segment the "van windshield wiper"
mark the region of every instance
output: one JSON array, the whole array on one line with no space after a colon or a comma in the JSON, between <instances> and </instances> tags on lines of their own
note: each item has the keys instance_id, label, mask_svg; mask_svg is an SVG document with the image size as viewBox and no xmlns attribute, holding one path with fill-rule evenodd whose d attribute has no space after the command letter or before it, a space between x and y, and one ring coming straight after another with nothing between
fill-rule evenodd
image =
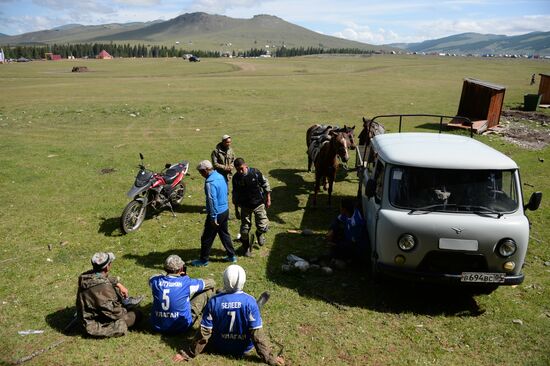
<instances>
[{"instance_id":1,"label":"van windshield wiper","mask_svg":"<svg viewBox=\"0 0 550 366\"><path fill-rule=\"evenodd\" d=\"M421 207L414 208L410 209L412 210L408 213L411 214L418 211L424 211L431 212L435 210L435 209L439 207L456 206L453 204L449 205L449 204L440 203L438 204L434 204Z\"/></svg>"},{"instance_id":2,"label":"van windshield wiper","mask_svg":"<svg viewBox=\"0 0 550 366\"><path fill-rule=\"evenodd\" d=\"M458 207L468 208L471 212L472 212L476 214L494 214L498 216L499 219L503 214L503 213L482 205L462 205Z\"/></svg>"}]
</instances>

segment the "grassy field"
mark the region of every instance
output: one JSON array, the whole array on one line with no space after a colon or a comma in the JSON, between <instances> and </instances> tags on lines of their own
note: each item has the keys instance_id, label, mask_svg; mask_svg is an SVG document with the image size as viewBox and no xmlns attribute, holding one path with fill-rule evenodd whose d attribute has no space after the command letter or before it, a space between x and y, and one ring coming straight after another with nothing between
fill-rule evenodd
<instances>
[{"instance_id":1,"label":"grassy field","mask_svg":"<svg viewBox=\"0 0 550 366\"><path fill-rule=\"evenodd\" d=\"M506 86L505 109L519 107L525 94L538 91L529 84L531 73L550 73L550 63L540 60L376 56L238 60L221 59L190 63L177 59L87 60L0 65L0 188L0 276L0 363L12 364L38 350L62 343L27 362L36 365L168 365L173 355L192 336L164 337L151 333L147 321L124 338L98 340L86 339L77 334L63 335L62 331L73 315L78 274L88 269L90 257L96 251L113 251L117 256L113 269L133 295L146 294L145 311L149 311L151 299L147 283L148 276L161 272L164 258L174 252L187 261L198 257L204 214L203 178L193 170L187 181L187 196L175 219L167 211L147 220L136 234L121 236L118 222L142 152L150 169L159 170L165 163L188 159L193 167L209 154L224 133L232 134L235 152L267 175L273 188L273 208L268 212L272 223L267 245L239 261L248 273L247 291L256 296L268 289L273 297L263 310L264 322L276 347L292 365L389 365L400 364L443 365L550 365L550 200L550 150L524 150L496 136L476 137L512 157L520 165L525 198L536 189L545 194L540 210L528 213L532 223L531 240L524 270L526 281L518 287L502 287L490 295L470 297L435 287L372 283L362 268L351 268L328 276L317 272L285 273L279 269L288 253L309 257L326 252L323 236L338 206L328 207L325 192L320 195L317 209L310 204L314 175L306 172L305 131L311 124L323 122L361 126L361 117L393 113L429 113L456 114L464 77L473 77ZM225 265L220 243L216 240L210 267L189 270L192 277L214 278L219 284ZM335 200L356 194L358 180L354 173L340 172L335 187ZM198 365L230 365L257 364L260 360L255 354L240 361L206 353L193 362ZM18 330L45 330L42 334L19 336ZM313 236L301 236L288 230L313 229ZM71 73L72 66L88 66L90 73ZM231 232L238 233L238 220L230 221ZM102 169L115 169L104 175Z\"/></svg>"}]
</instances>

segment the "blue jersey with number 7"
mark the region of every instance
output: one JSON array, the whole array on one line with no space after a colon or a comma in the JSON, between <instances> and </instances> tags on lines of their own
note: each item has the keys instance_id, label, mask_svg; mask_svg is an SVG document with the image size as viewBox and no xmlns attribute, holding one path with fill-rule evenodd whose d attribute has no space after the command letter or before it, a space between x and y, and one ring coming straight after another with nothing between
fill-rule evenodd
<instances>
[{"instance_id":1,"label":"blue jersey with number 7","mask_svg":"<svg viewBox=\"0 0 550 366\"><path fill-rule=\"evenodd\" d=\"M249 330L262 328L262 321L259 309L255 299L251 296L241 291L233 293L222 293L212 297L205 308L203 314L201 326L208 329L212 329L212 335L210 340L216 352L240 356L254 348Z\"/></svg>"}]
</instances>

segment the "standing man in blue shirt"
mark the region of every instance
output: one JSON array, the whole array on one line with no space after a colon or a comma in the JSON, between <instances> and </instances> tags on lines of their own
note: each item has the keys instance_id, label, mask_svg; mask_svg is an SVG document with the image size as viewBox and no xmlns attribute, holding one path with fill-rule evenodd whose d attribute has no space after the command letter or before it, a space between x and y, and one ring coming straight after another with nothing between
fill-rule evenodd
<instances>
[{"instance_id":1,"label":"standing man in blue shirt","mask_svg":"<svg viewBox=\"0 0 550 366\"><path fill-rule=\"evenodd\" d=\"M286 360L281 356L274 356L271 351L271 347L262 327L263 327L259 306L254 298L243 291L246 278L246 274L243 268L238 265L230 265L223 273L224 290L210 299L204 310L200 329L193 344L188 351L181 350L174 357L174 362L187 361L199 355L209 343L215 352L240 357L249 352L255 347L257 352L263 361L270 365L284 365Z\"/></svg>"},{"instance_id":2,"label":"standing man in blue shirt","mask_svg":"<svg viewBox=\"0 0 550 366\"><path fill-rule=\"evenodd\" d=\"M169 255L165 261L164 268L168 274L164 275L157 275L150 278L149 283L152 290L153 302L151 313L151 323L154 330L163 333L172 334L182 333L189 329L201 313L207 302L212 295L215 284L214 279L193 279L187 276L185 262L177 255Z\"/></svg>"},{"instance_id":3,"label":"standing man in blue shirt","mask_svg":"<svg viewBox=\"0 0 550 366\"><path fill-rule=\"evenodd\" d=\"M207 266L209 262L209 257L213 242L218 234L227 255L224 259L225 261L235 263L237 259L228 228L229 209L228 202L228 189L226 181L223 176L213 169L212 163L208 160L203 160L198 164L197 169L201 175L205 178L205 183L206 209L207 215L201 239L201 251L200 258L190 262L194 266Z\"/></svg>"}]
</instances>

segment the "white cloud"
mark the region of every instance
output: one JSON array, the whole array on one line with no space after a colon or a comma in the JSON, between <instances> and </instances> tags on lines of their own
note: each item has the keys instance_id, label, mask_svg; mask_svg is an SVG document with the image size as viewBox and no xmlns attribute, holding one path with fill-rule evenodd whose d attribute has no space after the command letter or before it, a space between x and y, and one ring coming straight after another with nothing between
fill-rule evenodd
<instances>
[{"instance_id":1,"label":"white cloud","mask_svg":"<svg viewBox=\"0 0 550 366\"><path fill-rule=\"evenodd\" d=\"M361 42L366 43L379 45L380 44L394 43L399 41L399 36L395 32L381 28L375 31L370 30L369 26L362 26L353 28L349 27L339 32L334 33L333 36Z\"/></svg>"},{"instance_id":2,"label":"white cloud","mask_svg":"<svg viewBox=\"0 0 550 366\"><path fill-rule=\"evenodd\" d=\"M261 6L264 1L262 0L194 0L188 7L190 11L201 11L213 14L225 14L228 10L242 8L242 9L257 8Z\"/></svg>"},{"instance_id":3,"label":"white cloud","mask_svg":"<svg viewBox=\"0 0 550 366\"><path fill-rule=\"evenodd\" d=\"M134 6L151 6L160 4L161 0L115 0L116 3L125 4L125 5Z\"/></svg>"},{"instance_id":4,"label":"white cloud","mask_svg":"<svg viewBox=\"0 0 550 366\"><path fill-rule=\"evenodd\" d=\"M536 31L550 31L550 15L541 15L537 16L526 16L515 18L485 19L481 20L439 20L427 22L422 22L415 24L416 34L417 40L422 40L445 37L454 34L469 32L475 32L485 34L493 34L518 35Z\"/></svg>"}]
</instances>

